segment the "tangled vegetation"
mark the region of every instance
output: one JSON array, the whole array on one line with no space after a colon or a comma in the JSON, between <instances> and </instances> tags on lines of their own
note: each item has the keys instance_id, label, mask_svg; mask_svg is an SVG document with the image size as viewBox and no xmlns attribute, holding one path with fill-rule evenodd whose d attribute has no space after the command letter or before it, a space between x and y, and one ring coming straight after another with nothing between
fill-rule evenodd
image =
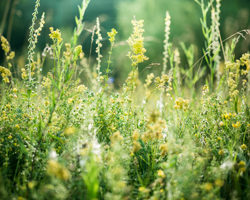
<instances>
[{"instance_id":1,"label":"tangled vegetation","mask_svg":"<svg viewBox=\"0 0 250 200\"><path fill-rule=\"evenodd\" d=\"M35 51L37 42L45 22L45 13L38 22L38 11L40 0L36 1L30 33L26 67L21 69L16 66L15 54L6 38L1 35L1 46L6 57L1 68L0 142L0 199L15 199L19 200L38 199L120 199L167 199L171 200L198 199L250 199L249 157L250 153L250 113L249 109L250 79L250 55L248 51L237 60L233 54L240 36L249 35L249 30L235 34L230 40L222 41L219 30L220 10L220 0L211 0L207 4L202 0L195 0L201 7L203 17L201 21L205 42L204 56L197 63L194 59L194 47L182 44L188 68L182 66L179 50L169 41L171 16L166 11L164 52L157 52L163 55L162 70L159 77L150 72L145 80L139 80L138 64L151 59L146 56L143 33L143 20L132 20L133 31L128 40L130 50L127 56L131 61L131 70L124 85L118 90L113 87L111 74L112 54L118 32L114 28L107 34L110 44L110 50L106 59L101 56L102 40L99 18L96 25L97 60L95 66L90 66L78 41L79 37L84 29L84 14L90 0L84 0L79 9L79 16L75 18L76 26L71 41L64 41L59 29L51 28L49 36L51 41L41 53ZM44 65L51 66L48 72L44 70ZM208 15L212 18L210 25ZM91 84L85 84L87 79Z\"/></svg>"}]
</instances>

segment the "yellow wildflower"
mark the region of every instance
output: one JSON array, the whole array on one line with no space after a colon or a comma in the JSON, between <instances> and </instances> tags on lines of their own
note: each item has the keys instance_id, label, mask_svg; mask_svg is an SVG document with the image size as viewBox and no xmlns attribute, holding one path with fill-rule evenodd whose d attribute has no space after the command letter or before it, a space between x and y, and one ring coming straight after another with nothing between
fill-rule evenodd
<instances>
[{"instance_id":1,"label":"yellow wildflower","mask_svg":"<svg viewBox=\"0 0 250 200\"><path fill-rule=\"evenodd\" d=\"M138 130L136 129L133 133L132 138L134 141L138 140L140 135Z\"/></svg>"},{"instance_id":2,"label":"yellow wildflower","mask_svg":"<svg viewBox=\"0 0 250 200\"><path fill-rule=\"evenodd\" d=\"M49 34L50 38L54 41L57 41L57 43L61 43L62 41L61 33L59 29L54 30L53 27L50 27L50 32L52 33Z\"/></svg>"},{"instance_id":3,"label":"yellow wildflower","mask_svg":"<svg viewBox=\"0 0 250 200\"><path fill-rule=\"evenodd\" d=\"M165 142L165 144L161 144L160 147L161 155L164 156L168 153L168 146Z\"/></svg>"},{"instance_id":4,"label":"yellow wildflower","mask_svg":"<svg viewBox=\"0 0 250 200\"><path fill-rule=\"evenodd\" d=\"M217 140L220 141L223 139L221 137L217 137Z\"/></svg>"},{"instance_id":5,"label":"yellow wildflower","mask_svg":"<svg viewBox=\"0 0 250 200\"><path fill-rule=\"evenodd\" d=\"M141 148L141 146L139 142L135 141L133 143L133 147L132 151L133 153L138 152Z\"/></svg>"},{"instance_id":6,"label":"yellow wildflower","mask_svg":"<svg viewBox=\"0 0 250 200\"><path fill-rule=\"evenodd\" d=\"M8 41L7 40L4 36L1 36L1 41L2 45L1 43L2 48L5 53L6 56L8 54L10 50L10 46Z\"/></svg>"},{"instance_id":7,"label":"yellow wildflower","mask_svg":"<svg viewBox=\"0 0 250 200\"><path fill-rule=\"evenodd\" d=\"M205 183L203 186L206 191L211 191L213 189L213 185L210 183Z\"/></svg>"},{"instance_id":8,"label":"yellow wildflower","mask_svg":"<svg viewBox=\"0 0 250 200\"><path fill-rule=\"evenodd\" d=\"M244 161L240 161L238 164L239 170L241 172L245 172L246 170L246 163Z\"/></svg>"},{"instance_id":9,"label":"yellow wildflower","mask_svg":"<svg viewBox=\"0 0 250 200\"><path fill-rule=\"evenodd\" d=\"M17 88L13 88L12 91L15 93L17 93Z\"/></svg>"},{"instance_id":10,"label":"yellow wildflower","mask_svg":"<svg viewBox=\"0 0 250 200\"><path fill-rule=\"evenodd\" d=\"M184 109L182 110L186 111L189 105L189 101L182 98L178 98L175 102L174 108L177 109L181 109L179 110Z\"/></svg>"},{"instance_id":11,"label":"yellow wildflower","mask_svg":"<svg viewBox=\"0 0 250 200\"><path fill-rule=\"evenodd\" d=\"M218 153L221 157L224 153L224 152L221 148L221 151L220 149Z\"/></svg>"},{"instance_id":12,"label":"yellow wildflower","mask_svg":"<svg viewBox=\"0 0 250 200\"><path fill-rule=\"evenodd\" d=\"M114 43L116 34L119 33L115 30L117 29L112 28L111 32L108 32L107 34L109 38L109 41L112 43Z\"/></svg>"},{"instance_id":13,"label":"yellow wildflower","mask_svg":"<svg viewBox=\"0 0 250 200\"><path fill-rule=\"evenodd\" d=\"M64 135L69 136L69 135L73 135L76 131L77 130L73 127L67 127L64 131Z\"/></svg>"},{"instance_id":14,"label":"yellow wildflower","mask_svg":"<svg viewBox=\"0 0 250 200\"><path fill-rule=\"evenodd\" d=\"M0 72L4 82L7 83L9 83L9 78L12 74L9 69L6 68L2 66L0 66Z\"/></svg>"},{"instance_id":15,"label":"yellow wildflower","mask_svg":"<svg viewBox=\"0 0 250 200\"><path fill-rule=\"evenodd\" d=\"M72 104L74 100L73 98L70 98L67 100L68 104Z\"/></svg>"},{"instance_id":16,"label":"yellow wildflower","mask_svg":"<svg viewBox=\"0 0 250 200\"><path fill-rule=\"evenodd\" d=\"M247 149L247 145L246 144L243 144L239 147L243 150L246 150Z\"/></svg>"},{"instance_id":17,"label":"yellow wildflower","mask_svg":"<svg viewBox=\"0 0 250 200\"><path fill-rule=\"evenodd\" d=\"M16 129L20 129L20 128L19 124L16 124L15 127Z\"/></svg>"},{"instance_id":18,"label":"yellow wildflower","mask_svg":"<svg viewBox=\"0 0 250 200\"><path fill-rule=\"evenodd\" d=\"M165 178L166 176L163 171L164 170L158 170L157 173L158 176L162 178Z\"/></svg>"},{"instance_id":19,"label":"yellow wildflower","mask_svg":"<svg viewBox=\"0 0 250 200\"><path fill-rule=\"evenodd\" d=\"M68 170L56 161L54 160L49 160L48 163L47 169L47 173L52 176L56 176L55 177L65 181L69 179L70 178L70 174Z\"/></svg>"},{"instance_id":20,"label":"yellow wildflower","mask_svg":"<svg viewBox=\"0 0 250 200\"><path fill-rule=\"evenodd\" d=\"M235 125L233 122L232 127L237 128L239 128L241 126L240 122L236 122Z\"/></svg>"},{"instance_id":21,"label":"yellow wildflower","mask_svg":"<svg viewBox=\"0 0 250 200\"><path fill-rule=\"evenodd\" d=\"M144 21L142 20L136 21L138 20L132 20L133 28L133 32L129 39L128 38L128 43L130 47L131 50L128 55L130 58L132 62L132 66L134 67L146 60L148 60L148 57L145 56L146 50L144 47L144 41L143 34L144 30L143 29L143 25Z\"/></svg>"},{"instance_id":22,"label":"yellow wildflower","mask_svg":"<svg viewBox=\"0 0 250 200\"><path fill-rule=\"evenodd\" d=\"M110 138L112 142L115 142L123 140L123 137L120 133L120 131L116 131L111 137L112 138Z\"/></svg>"},{"instance_id":23,"label":"yellow wildflower","mask_svg":"<svg viewBox=\"0 0 250 200\"><path fill-rule=\"evenodd\" d=\"M144 187L139 187L139 192L146 194L150 192L150 190Z\"/></svg>"}]
</instances>

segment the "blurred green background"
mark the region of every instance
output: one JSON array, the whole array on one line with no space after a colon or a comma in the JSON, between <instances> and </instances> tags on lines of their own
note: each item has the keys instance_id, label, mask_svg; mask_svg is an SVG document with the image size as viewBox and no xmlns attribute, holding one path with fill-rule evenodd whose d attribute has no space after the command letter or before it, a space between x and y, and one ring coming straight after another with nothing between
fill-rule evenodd
<instances>
[{"instance_id":1,"label":"blurred green background","mask_svg":"<svg viewBox=\"0 0 250 200\"><path fill-rule=\"evenodd\" d=\"M83 45L85 54L88 56L90 51L90 32L94 25L97 17L100 17L104 45L102 51L104 55L108 50L108 41L106 33L113 27L117 29L119 33L117 37L117 44L114 50L113 59L113 76L120 80L124 80L127 74L130 69L127 55L128 47L126 41L132 30L131 21L134 16L138 19L144 19L145 23L145 45L147 49L147 55L151 59L140 67L141 74L148 73L148 70L143 70L152 63L161 63L162 57L164 34L164 19L166 10L169 11L172 19L171 30L171 39L176 47L180 49L180 42L185 42L187 45L192 43L196 45L196 60L202 55L203 39L200 22L201 11L198 5L192 0L91 0L85 16L86 29L80 41ZM0 0L0 30L10 41L13 50L17 51L17 55L23 55L27 46L28 33L34 7L35 0ZM39 18L42 12L46 12L46 25L39 40L38 49L42 50L45 46L45 44L50 42L48 35L50 26L61 29L65 41L69 39L75 25L74 16L78 14L77 5L81 4L81 0L41 0L41 5L39 9ZM250 4L249 0L222 0L221 21L221 34L223 39L243 29L249 29L250 25ZM249 51L250 41L248 35L247 40L241 39L237 47L236 55L238 56L242 53ZM6 22L3 26L4 16L6 12ZM94 45L92 55L95 56ZM104 57L103 61L104 65L106 61ZM3 57L1 54L1 61Z\"/></svg>"}]
</instances>

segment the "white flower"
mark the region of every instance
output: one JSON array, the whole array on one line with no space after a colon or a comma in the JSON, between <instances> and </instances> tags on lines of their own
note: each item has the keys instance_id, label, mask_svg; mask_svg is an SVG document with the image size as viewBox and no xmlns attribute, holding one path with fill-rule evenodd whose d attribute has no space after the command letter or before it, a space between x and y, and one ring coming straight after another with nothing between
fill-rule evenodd
<instances>
[{"instance_id":1,"label":"white flower","mask_svg":"<svg viewBox=\"0 0 250 200\"><path fill-rule=\"evenodd\" d=\"M49 155L50 159L56 160L57 158L57 154L55 150L52 150Z\"/></svg>"},{"instance_id":2,"label":"white flower","mask_svg":"<svg viewBox=\"0 0 250 200\"><path fill-rule=\"evenodd\" d=\"M101 153L101 146L98 142L96 138L94 140L93 138L92 147L92 151L94 154L99 156Z\"/></svg>"},{"instance_id":3,"label":"white flower","mask_svg":"<svg viewBox=\"0 0 250 200\"><path fill-rule=\"evenodd\" d=\"M219 167L224 170L228 170L232 169L232 168L234 164L234 162L230 161L226 161Z\"/></svg>"}]
</instances>

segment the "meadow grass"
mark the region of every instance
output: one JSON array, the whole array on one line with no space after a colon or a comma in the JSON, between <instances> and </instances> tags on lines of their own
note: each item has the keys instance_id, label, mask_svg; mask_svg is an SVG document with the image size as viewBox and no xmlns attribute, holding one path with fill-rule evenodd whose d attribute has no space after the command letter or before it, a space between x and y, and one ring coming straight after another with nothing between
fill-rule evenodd
<instances>
[{"instance_id":1,"label":"meadow grass","mask_svg":"<svg viewBox=\"0 0 250 200\"><path fill-rule=\"evenodd\" d=\"M36 44L44 25L44 13L38 21L39 0L37 0L30 31L27 63L24 68L18 68L14 52L5 37L1 35L1 46L6 56L0 67L1 75L0 136L0 199L15 199L19 200L32 199L118 199L148 199L153 200L167 199L171 200L198 199L250 199L249 173L250 119L249 103L250 85L250 55L247 51L237 60L233 54L240 34L236 34L231 41L222 41L219 30L220 0L212 0L207 3L195 0L201 7L203 17L201 21L205 44L204 55L197 63L194 59L194 47L181 44L189 67L183 68L180 57L180 50L172 44L169 38L171 18L167 11L165 22L165 38L163 42L164 52L160 52L163 58L163 69L159 77L150 72L145 80L139 79L138 65L147 60L143 34L144 30L143 21L134 19L132 23L133 31L128 39L129 50L128 57L131 61L131 71L121 89L114 89L111 76L112 52L116 42L117 31L113 29L106 34L111 45L106 62L101 53L102 39L99 18L95 28L97 51L96 65L90 66L79 42L79 37L84 29L84 14L90 1L84 0L79 9L79 17L75 18L76 24L71 41L64 41L59 29L51 28L49 36L51 43L47 45L43 52L36 52ZM44 73L45 65L51 66L49 72ZM212 23L209 25L208 15L212 16ZM245 30L246 35L250 32Z\"/></svg>"}]
</instances>

